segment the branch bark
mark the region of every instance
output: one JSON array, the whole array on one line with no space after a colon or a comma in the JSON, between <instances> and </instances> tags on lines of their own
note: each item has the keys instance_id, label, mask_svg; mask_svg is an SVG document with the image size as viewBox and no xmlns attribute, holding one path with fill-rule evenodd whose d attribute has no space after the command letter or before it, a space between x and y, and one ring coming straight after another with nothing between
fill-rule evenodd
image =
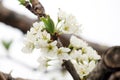
<instances>
[{"instance_id":1,"label":"branch bark","mask_svg":"<svg viewBox=\"0 0 120 80\"><path fill-rule=\"evenodd\" d=\"M17 78L13 78L11 75L11 73L7 74L7 73L0 72L0 80L27 80L29 79Z\"/></svg>"},{"instance_id":2,"label":"branch bark","mask_svg":"<svg viewBox=\"0 0 120 80\"><path fill-rule=\"evenodd\" d=\"M4 7L0 1L0 22L2 22L15 28L21 29L20 30L24 33L28 32L26 31L29 30L32 24L35 20L32 20L32 19L25 16L17 13Z\"/></svg>"},{"instance_id":3,"label":"branch bark","mask_svg":"<svg viewBox=\"0 0 120 80\"><path fill-rule=\"evenodd\" d=\"M70 73L74 80L81 80L74 67L70 60L63 60L63 66L62 64L63 68L65 65L65 67L69 73Z\"/></svg>"},{"instance_id":4,"label":"branch bark","mask_svg":"<svg viewBox=\"0 0 120 80\"><path fill-rule=\"evenodd\" d=\"M41 3L37 0L31 0L31 3L28 1L25 2L25 4L23 4L26 8L34 14L38 16L38 18L39 20L39 17L46 16L44 8Z\"/></svg>"}]
</instances>

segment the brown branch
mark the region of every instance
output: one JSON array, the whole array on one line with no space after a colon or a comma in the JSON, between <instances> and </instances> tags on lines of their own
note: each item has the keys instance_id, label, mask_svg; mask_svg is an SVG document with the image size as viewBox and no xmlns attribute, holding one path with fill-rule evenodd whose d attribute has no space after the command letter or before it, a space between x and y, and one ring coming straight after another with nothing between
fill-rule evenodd
<instances>
[{"instance_id":1,"label":"brown branch","mask_svg":"<svg viewBox=\"0 0 120 80\"><path fill-rule=\"evenodd\" d=\"M120 80L120 71L113 73L108 80Z\"/></svg>"},{"instance_id":2,"label":"brown branch","mask_svg":"<svg viewBox=\"0 0 120 80\"><path fill-rule=\"evenodd\" d=\"M34 14L38 16L38 18L44 16L46 16L44 8L41 3L37 0L30 0L32 1L30 5L30 2L26 1L24 5L26 8Z\"/></svg>"},{"instance_id":3,"label":"brown branch","mask_svg":"<svg viewBox=\"0 0 120 80\"><path fill-rule=\"evenodd\" d=\"M0 80L27 80L29 79L17 78L13 78L11 75L11 73L7 74L7 73L0 72Z\"/></svg>"},{"instance_id":4,"label":"brown branch","mask_svg":"<svg viewBox=\"0 0 120 80\"><path fill-rule=\"evenodd\" d=\"M74 67L70 60L63 60L63 65L62 66L66 68L69 73L70 73L74 80L81 80Z\"/></svg>"},{"instance_id":5,"label":"brown branch","mask_svg":"<svg viewBox=\"0 0 120 80\"><path fill-rule=\"evenodd\" d=\"M20 30L24 33L28 32L26 31L29 30L32 24L35 20L32 20L32 19L25 16L17 13L4 7L1 2L0 5L0 22L2 22L15 28L21 29Z\"/></svg>"},{"instance_id":6,"label":"brown branch","mask_svg":"<svg viewBox=\"0 0 120 80\"><path fill-rule=\"evenodd\" d=\"M105 53L104 55L103 53L102 59L97 65L95 69L91 72L87 80L108 80L109 76L110 78L112 74L114 77L114 73L118 71L120 71L120 46L114 46L116 47L112 47L108 49ZM116 76L119 77L120 80L120 76Z\"/></svg>"}]
</instances>

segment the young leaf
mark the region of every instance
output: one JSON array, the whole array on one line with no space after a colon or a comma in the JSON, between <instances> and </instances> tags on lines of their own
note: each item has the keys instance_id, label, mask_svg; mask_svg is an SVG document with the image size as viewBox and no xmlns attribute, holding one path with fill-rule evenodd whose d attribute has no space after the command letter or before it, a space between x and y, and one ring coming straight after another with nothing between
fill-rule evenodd
<instances>
[{"instance_id":1,"label":"young leaf","mask_svg":"<svg viewBox=\"0 0 120 80\"><path fill-rule=\"evenodd\" d=\"M31 4L32 2L32 0L28 0L30 1Z\"/></svg>"},{"instance_id":2,"label":"young leaf","mask_svg":"<svg viewBox=\"0 0 120 80\"><path fill-rule=\"evenodd\" d=\"M23 5L25 4L25 0L18 0L22 6Z\"/></svg>"},{"instance_id":3,"label":"young leaf","mask_svg":"<svg viewBox=\"0 0 120 80\"><path fill-rule=\"evenodd\" d=\"M12 40L7 42L8 41L2 40L2 43L6 50L10 50L9 49L12 43Z\"/></svg>"},{"instance_id":4,"label":"young leaf","mask_svg":"<svg viewBox=\"0 0 120 80\"><path fill-rule=\"evenodd\" d=\"M54 23L52 19L51 20L50 16L45 17L47 18L42 17L41 20L44 22L45 28L50 34L54 34L55 28L54 27Z\"/></svg>"}]
</instances>

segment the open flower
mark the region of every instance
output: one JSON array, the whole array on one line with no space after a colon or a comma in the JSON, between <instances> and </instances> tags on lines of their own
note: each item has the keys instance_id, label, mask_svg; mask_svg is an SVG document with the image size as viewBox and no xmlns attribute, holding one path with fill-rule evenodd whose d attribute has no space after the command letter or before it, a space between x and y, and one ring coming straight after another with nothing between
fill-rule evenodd
<instances>
[{"instance_id":1,"label":"open flower","mask_svg":"<svg viewBox=\"0 0 120 80\"><path fill-rule=\"evenodd\" d=\"M39 70L44 71L46 71L48 66L50 66L48 62L52 60L46 57L39 57L38 60L39 64L40 62L39 69Z\"/></svg>"},{"instance_id":2,"label":"open flower","mask_svg":"<svg viewBox=\"0 0 120 80\"><path fill-rule=\"evenodd\" d=\"M58 49L56 45L57 45L57 41L53 41L55 42L52 42L48 44L44 45L46 46L42 48L41 49L44 54L42 55L45 55L49 57L54 58L56 55L57 49Z\"/></svg>"},{"instance_id":3,"label":"open flower","mask_svg":"<svg viewBox=\"0 0 120 80\"><path fill-rule=\"evenodd\" d=\"M51 37L49 33L45 30L42 32L40 32L42 33L38 35L40 35L40 39L47 41L50 41Z\"/></svg>"},{"instance_id":4,"label":"open flower","mask_svg":"<svg viewBox=\"0 0 120 80\"><path fill-rule=\"evenodd\" d=\"M59 31L63 32L61 33L75 34L77 35L80 31L80 26L82 26L78 24L76 19L75 16L71 15L72 14L67 14L61 10L59 10L58 17L59 22L60 20L61 26L59 24L60 28L59 27L60 30Z\"/></svg>"},{"instance_id":5,"label":"open flower","mask_svg":"<svg viewBox=\"0 0 120 80\"><path fill-rule=\"evenodd\" d=\"M84 41L80 39L75 36L71 36L70 41L70 46L71 46L75 48L82 48L83 46L83 48L87 46L88 44Z\"/></svg>"},{"instance_id":6,"label":"open flower","mask_svg":"<svg viewBox=\"0 0 120 80\"><path fill-rule=\"evenodd\" d=\"M60 9L59 8L58 16L58 20L59 20L62 21L60 20L65 20L67 15L65 12Z\"/></svg>"},{"instance_id":7,"label":"open flower","mask_svg":"<svg viewBox=\"0 0 120 80\"><path fill-rule=\"evenodd\" d=\"M57 50L57 55L60 60L66 59L67 61L69 58L68 52L71 50L69 48L61 47Z\"/></svg>"},{"instance_id":8,"label":"open flower","mask_svg":"<svg viewBox=\"0 0 120 80\"><path fill-rule=\"evenodd\" d=\"M44 27L44 23L42 22L37 22L33 23L33 28L31 28L31 31L37 32L42 30Z\"/></svg>"},{"instance_id":9,"label":"open flower","mask_svg":"<svg viewBox=\"0 0 120 80\"><path fill-rule=\"evenodd\" d=\"M23 52L26 53L31 53L32 52L34 48L34 44L31 42L26 42L24 47L22 49Z\"/></svg>"}]
</instances>

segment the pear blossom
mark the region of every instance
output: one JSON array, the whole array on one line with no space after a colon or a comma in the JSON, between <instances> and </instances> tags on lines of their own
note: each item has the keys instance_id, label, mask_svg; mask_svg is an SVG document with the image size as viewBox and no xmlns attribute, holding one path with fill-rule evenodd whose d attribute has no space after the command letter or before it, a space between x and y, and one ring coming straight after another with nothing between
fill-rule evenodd
<instances>
[{"instance_id":1,"label":"pear blossom","mask_svg":"<svg viewBox=\"0 0 120 80\"><path fill-rule=\"evenodd\" d=\"M61 20L65 20L66 16L67 16L66 12L65 12L60 9L59 10L58 15L58 19Z\"/></svg>"},{"instance_id":2,"label":"pear blossom","mask_svg":"<svg viewBox=\"0 0 120 80\"><path fill-rule=\"evenodd\" d=\"M45 47L41 48L41 51L45 54L42 54L52 58L56 56L57 49L58 49L56 45L57 45L57 41L53 41L55 42L52 42L46 45Z\"/></svg>"},{"instance_id":3,"label":"pear blossom","mask_svg":"<svg viewBox=\"0 0 120 80\"><path fill-rule=\"evenodd\" d=\"M60 60L66 59L67 61L69 58L68 52L71 50L69 48L61 47L57 50L57 55Z\"/></svg>"},{"instance_id":4,"label":"pear blossom","mask_svg":"<svg viewBox=\"0 0 120 80\"><path fill-rule=\"evenodd\" d=\"M44 23L42 22L36 22L34 23L33 24L33 28L31 28L31 31L35 31L36 32L41 31L44 27Z\"/></svg>"},{"instance_id":5,"label":"pear blossom","mask_svg":"<svg viewBox=\"0 0 120 80\"><path fill-rule=\"evenodd\" d=\"M35 41L34 44L36 49L39 49L45 47L47 45L47 41L40 39L39 39Z\"/></svg>"},{"instance_id":6,"label":"pear blossom","mask_svg":"<svg viewBox=\"0 0 120 80\"><path fill-rule=\"evenodd\" d=\"M76 60L81 57L82 53L82 51L80 50L73 49L70 53L71 58Z\"/></svg>"},{"instance_id":7,"label":"pear blossom","mask_svg":"<svg viewBox=\"0 0 120 80\"><path fill-rule=\"evenodd\" d=\"M33 42L33 44L36 39L35 37L37 36L34 34L37 34L31 31L27 31L26 40L27 41Z\"/></svg>"},{"instance_id":8,"label":"pear blossom","mask_svg":"<svg viewBox=\"0 0 120 80\"><path fill-rule=\"evenodd\" d=\"M71 36L70 41L70 46L71 46L75 48L79 48L86 47L88 44L84 41L80 39L75 36Z\"/></svg>"},{"instance_id":9,"label":"pear blossom","mask_svg":"<svg viewBox=\"0 0 120 80\"><path fill-rule=\"evenodd\" d=\"M31 42L26 42L24 47L22 49L23 52L26 53L31 53L32 52L34 48L34 44Z\"/></svg>"},{"instance_id":10,"label":"pear blossom","mask_svg":"<svg viewBox=\"0 0 120 80\"><path fill-rule=\"evenodd\" d=\"M61 25L61 31L64 33L73 34L71 33L76 33L77 35L76 31L77 33L79 29L79 27L74 27L76 26L71 24L73 23L65 23Z\"/></svg>"},{"instance_id":11,"label":"pear blossom","mask_svg":"<svg viewBox=\"0 0 120 80\"><path fill-rule=\"evenodd\" d=\"M86 49L86 53L89 57L89 60L97 60L101 59L100 54L99 56L95 50L94 51L92 47L87 47ZM92 53L92 54L91 55L91 53Z\"/></svg>"},{"instance_id":12,"label":"pear blossom","mask_svg":"<svg viewBox=\"0 0 120 80\"><path fill-rule=\"evenodd\" d=\"M63 60L70 60L73 64L75 68L81 79L84 79L84 77L88 76L88 75L94 68L98 60L101 59L101 58L94 49L87 44L87 43L76 36L74 36L80 32L80 25L78 24L76 19L75 16L66 13L61 10L60 10L58 14L58 22L56 26L53 25L54 23L50 17L49 16L49 20L45 18L41 18L44 19L39 22L37 22L33 23L33 27L31 27L30 31L27 32L25 45L22 49L22 51L26 53L30 53L35 49L40 49L41 53L39 58L38 59L39 64L40 62L39 69L42 70L46 71L48 67L53 66L57 67L58 68L62 67ZM67 34L65 33L69 34L73 34L70 38L70 43L68 47L58 46L60 42L61 41L57 38L59 35L60 34ZM55 35L55 39L54 37ZM47 24L48 23L50 24Z\"/></svg>"},{"instance_id":13,"label":"pear blossom","mask_svg":"<svg viewBox=\"0 0 120 80\"><path fill-rule=\"evenodd\" d=\"M80 31L80 27L82 26L78 24L76 19L75 16L74 16L70 14L68 14L61 10L59 10L58 17L58 18L60 21L61 22L60 31L64 33L73 34L73 33L77 35Z\"/></svg>"},{"instance_id":14,"label":"pear blossom","mask_svg":"<svg viewBox=\"0 0 120 80\"><path fill-rule=\"evenodd\" d=\"M46 71L48 67L49 66L50 66L48 62L52 60L46 57L39 57L38 60L39 64L40 62L39 69L41 71Z\"/></svg>"},{"instance_id":15,"label":"pear blossom","mask_svg":"<svg viewBox=\"0 0 120 80\"><path fill-rule=\"evenodd\" d=\"M40 34L38 35L40 35L40 39L47 40L45 41L50 41L51 37L49 33L48 34L46 30L45 30Z\"/></svg>"},{"instance_id":16,"label":"pear blossom","mask_svg":"<svg viewBox=\"0 0 120 80\"><path fill-rule=\"evenodd\" d=\"M84 80L84 76L85 78L95 67L95 61L94 60L88 63L83 64L85 65L81 64L78 64L74 62L73 63L76 70L80 77L80 78Z\"/></svg>"}]
</instances>

